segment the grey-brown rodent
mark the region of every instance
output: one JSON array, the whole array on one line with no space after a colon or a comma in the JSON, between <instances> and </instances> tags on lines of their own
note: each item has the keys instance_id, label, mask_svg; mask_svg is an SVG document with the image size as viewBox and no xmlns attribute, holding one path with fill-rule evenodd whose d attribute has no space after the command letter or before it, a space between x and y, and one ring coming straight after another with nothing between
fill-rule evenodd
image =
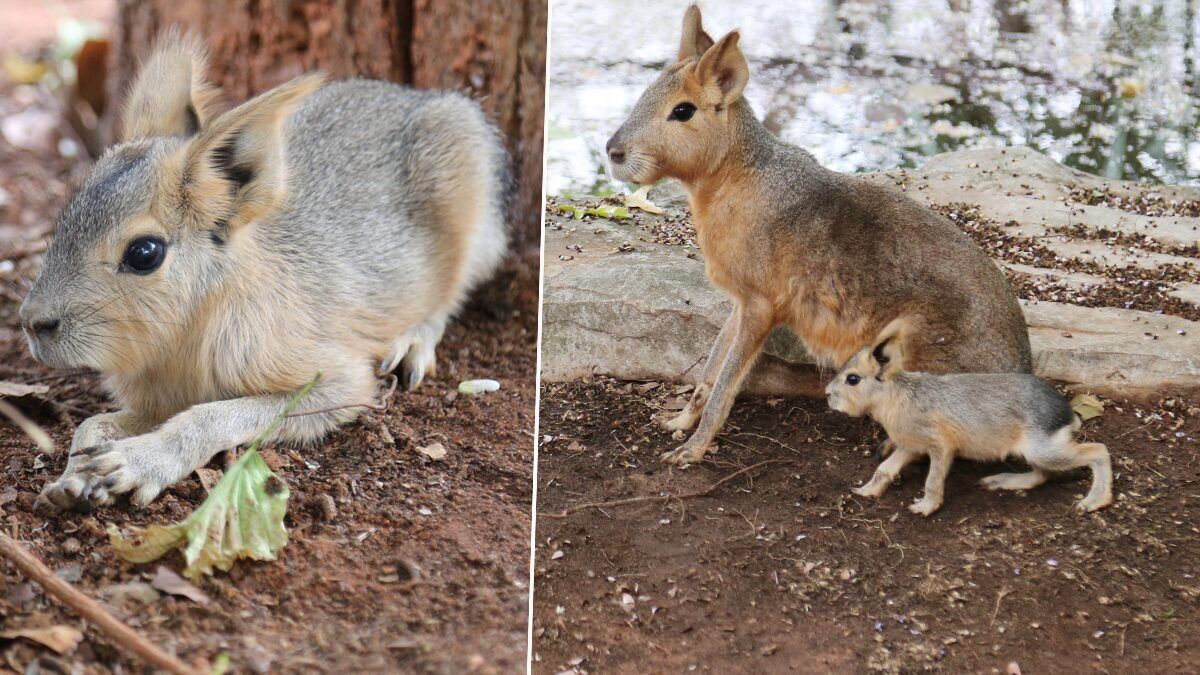
<instances>
[{"instance_id":1,"label":"grey-brown rodent","mask_svg":"<svg viewBox=\"0 0 1200 675\"><path fill-rule=\"evenodd\" d=\"M87 510L127 491L142 505L222 451L250 441L267 427L295 392L321 372L321 380L299 407L314 410L370 402L378 390L376 372L401 365L404 384L413 388L434 368L434 348L470 290L493 273L505 253L504 199L507 158L497 133L477 104L458 94L412 90L385 82L358 80L326 83L320 74L303 75L221 114L214 109L215 91L204 79L206 56L196 39L169 31L142 67L125 109L123 141L105 153L62 213L43 268L19 312L34 357L52 366L102 371L121 410L89 418L77 428L64 474L42 491L39 506ZM293 443L313 442L362 410L342 409L286 419L274 438Z\"/></svg>"},{"instance_id":2,"label":"grey-brown rodent","mask_svg":"<svg viewBox=\"0 0 1200 675\"><path fill-rule=\"evenodd\" d=\"M699 8L687 9L678 56L644 92L607 147L615 178L647 185L667 176L679 179L687 190L709 280L732 296L735 306L713 346L690 403L665 426L678 432L701 424L684 446L663 455L668 462L687 463L700 460L720 429L743 379L771 329L779 323L790 326L821 365L837 367L897 316L923 317L923 326L903 345L909 369L933 372L1031 372L1031 354L1026 326L1016 296L993 261L951 222L895 190L823 168L812 155L769 134L741 94L750 76L736 30L715 42L702 28Z\"/></svg>"},{"instance_id":3,"label":"grey-brown rodent","mask_svg":"<svg viewBox=\"0 0 1200 675\"><path fill-rule=\"evenodd\" d=\"M928 454L930 465L923 497L908 508L915 513L928 516L942 506L945 480L954 458L988 461L1021 458L1032 467L1029 472L995 474L981 480L988 489L1031 489L1043 483L1053 473L1087 466L1092 472L1091 490L1075 507L1089 513L1112 503L1112 473L1109 452L1103 444L1077 442L1074 437L1081 423L1066 399L1055 389L1033 375L1013 373L991 374L936 374L906 371L901 367L903 334L913 328L903 319L887 325L873 345L861 349L841 369L825 389L831 408L854 416L869 415L881 424L897 447L894 453L878 467L870 481L853 491L861 496L880 497L908 463Z\"/></svg>"}]
</instances>

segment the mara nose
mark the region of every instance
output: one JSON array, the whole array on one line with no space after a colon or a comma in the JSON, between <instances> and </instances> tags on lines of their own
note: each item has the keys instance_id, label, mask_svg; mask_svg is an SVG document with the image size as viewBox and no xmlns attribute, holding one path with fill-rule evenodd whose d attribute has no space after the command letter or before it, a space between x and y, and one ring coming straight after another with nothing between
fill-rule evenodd
<instances>
[{"instance_id":1,"label":"mara nose","mask_svg":"<svg viewBox=\"0 0 1200 675\"><path fill-rule=\"evenodd\" d=\"M59 327L60 321L55 318L40 318L24 322L24 328L38 338L44 339L53 336Z\"/></svg>"},{"instance_id":2,"label":"mara nose","mask_svg":"<svg viewBox=\"0 0 1200 675\"><path fill-rule=\"evenodd\" d=\"M615 142L615 136L609 139L606 145L606 150L610 161L614 164L622 164L625 160L626 156L625 149Z\"/></svg>"}]
</instances>

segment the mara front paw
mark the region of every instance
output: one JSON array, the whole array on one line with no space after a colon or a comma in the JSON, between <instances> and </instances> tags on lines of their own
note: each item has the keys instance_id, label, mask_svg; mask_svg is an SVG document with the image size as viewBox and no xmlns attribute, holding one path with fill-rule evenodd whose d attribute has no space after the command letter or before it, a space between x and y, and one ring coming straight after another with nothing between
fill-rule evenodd
<instances>
[{"instance_id":1,"label":"mara front paw","mask_svg":"<svg viewBox=\"0 0 1200 675\"><path fill-rule=\"evenodd\" d=\"M873 498L877 498L883 495L889 486L891 481L874 477L865 484L851 489L851 492L859 496Z\"/></svg>"},{"instance_id":2,"label":"mara front paw","mask_svg":"<svg viewBox=\"0 0 1200 675\"><path fill-rule=\"evenodd\" d=\"M77 471L86 478L80 498L96 505L109 504L115 495L132 492L131 501L138 506L148 505L166 488L188 474L189 469L180 465L177 459L178 448L170 446L152 434L102 443L79 451L83 459Z\"/></svg>"}]
</instances>

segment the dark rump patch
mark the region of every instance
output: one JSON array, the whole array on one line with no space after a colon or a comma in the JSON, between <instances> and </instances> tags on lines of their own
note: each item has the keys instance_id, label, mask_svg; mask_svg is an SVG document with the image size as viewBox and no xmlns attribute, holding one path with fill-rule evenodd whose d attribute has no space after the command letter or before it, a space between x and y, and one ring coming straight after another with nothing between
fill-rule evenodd
<instances>
[{"instance_id":1,"label":"dark rump patch","mask_svg":"<svg viewBox=\"0 0 1200 675\"><path fill-rule=\"evenodd\" d=\"M1066 398L1050 385L1041 380L1031 376L1032 389L1030 419L1038 429L1050 434L1072 425L1075 420L1075 414Z\"/></svg>"}]
</instances>

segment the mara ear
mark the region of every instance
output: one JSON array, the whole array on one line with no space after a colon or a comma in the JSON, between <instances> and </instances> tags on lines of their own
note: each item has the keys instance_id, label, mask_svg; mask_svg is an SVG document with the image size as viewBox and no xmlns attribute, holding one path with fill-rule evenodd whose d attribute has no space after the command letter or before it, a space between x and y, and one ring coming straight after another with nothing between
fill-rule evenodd
<instances>
[{"instance_id":1,"label":"mara ear","mask_svg":"<svg viewBox=\"0 0 1200 675\"><path fill-rule=\"evenodd\" d=\"M741 96L749 77L748 63L738 44L740 36L736 30L725 36L705 52L696 67L695 74L704 90L715 92L719 107L724 107L738 100Z\"/></svg>"},{"instance_id":2,"label":"mara ear","mask_svg":"<svg viewBox=\"0 0 1200 675\"><path fill-rule=\"evenodd\" d=\"M174 204L187 224L206 229L215 223L220 230L229 230L260 217L281 202L287 190L287 170L285 159L284 123L298 104L323 84L325 77L321 72L301 76L260 95L217 117L178 152L178 171L171 176L167 190L176 197Z\"/></svg>"},{"instance_id":3,"label":"mara ear","mask_svg":"<svg viewBox=\"0 0 1200 675\"><path fill-rule=\"evenodd\" d=\"M171 27L158 39L150 55L142 65L129 91L122 121L122 140L128 140L156 136L190 136L196 133L209 121L219 92L203 78L208 66L208 55L201 41L196 35L181 32L177 27Z\"/></svg>"},{"instance_id":4,"label":"mara ear","mask_svg":"<svg viewBox=\"0 0 1200 675\"><path fill-rule=\"evenodd\" d=\"M683 28L677 61L682 61L702 55L714 44L714 40L705 32L702 26L701 11L697 5L693 4L686 10L683 21Z\"/></svg>"},{"instance_id":5,"label":"mara ear","mask_svg":"<svg viewBox=\"0 0 1200 675\"><path fill-rule=\"evenodd\" d=\"M887 324L876 339L876 344L871 353L873 359L880 367L879 379L904 369L904 359L903 344L910 329L912 321L907 317L900 317Z\"/></svg>"}]
</instances>

